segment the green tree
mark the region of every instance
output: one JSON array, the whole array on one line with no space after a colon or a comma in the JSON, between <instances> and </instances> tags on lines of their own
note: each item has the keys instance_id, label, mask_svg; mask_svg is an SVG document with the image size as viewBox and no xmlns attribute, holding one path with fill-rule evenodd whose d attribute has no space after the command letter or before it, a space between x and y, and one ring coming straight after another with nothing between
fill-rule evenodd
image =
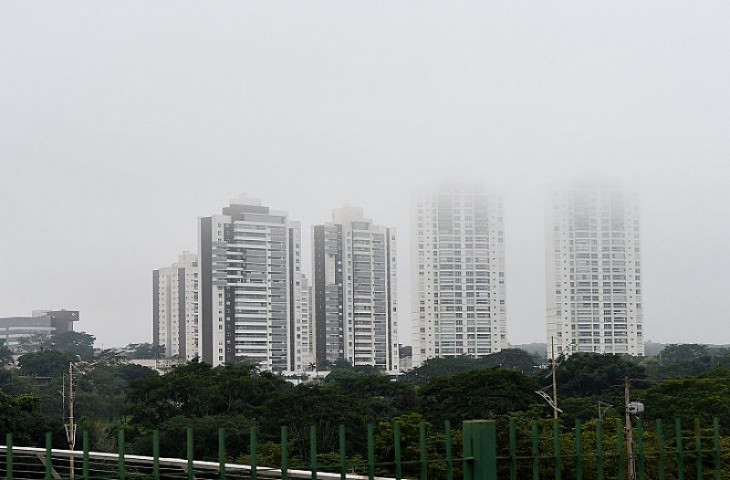
<instances>
[{"instance_id":1,"label":"green tree","mask_svg":"<svg viewBox=\"0 0 730 480\"><path fill-rule=\"evenodd\" d=\"M78 356L83 360L92 360L94 353L94 348L95 336L83 332L69 331L55 335L50 338L48 348L62 352L71 353Z\"/></svg>"},{"instance_id":2,"label":"green tree","mask_svg":"<svg viewBox=\"0 0 730 480\"><path fill-rule=\"evenodd\" d=\"M18 364L23 375L29 375L43 377L55 377L60 376L67 372L69 367L69 363L76 361L77 355L67 352L61 352L53 350L45 350L38 352L25 354L19 357Z\"/></svg>"},{"instance_id":3,"label":"green tree","mask_svg":"<svg viewBox=\"0 0 730 480\"><path fill-rule=\"evenodd\" d=\"M437 377L419 390L420 411L424 417L436 425L441 425L446 419L457 425L465 420L480 419L487 419L514 411L524 411L539 400L534 392L538 387L531 378L521 373L505 369L493 368L494 369L474 371L448 377Z\"/></svg>"},{"instance_id":4,"label":"green tree","mask_svg":"<svg viewBox=\"0 0 730 480\"><path fill-rule=\"evenodd\" d=\"M645 385L642 381L646 376L644 368L636 363L631 357L618 355L605 355L594 353L573 353L557 368L558 395L573 397L587 397L610 394L623 389L624 380L627 376L634 381L634 387L640 387Z\"/></svg>"},{"instance_id":5,"label":"green tree","mask_svg":"<svg viewBox=\"0 0 730 480\"><path fill-rule=\"evenodd\" d=\"M5 339L0 339L0 363L4 365L13 364L13 352L8 348L6 344Z\"/></svg>"}]
</instances>

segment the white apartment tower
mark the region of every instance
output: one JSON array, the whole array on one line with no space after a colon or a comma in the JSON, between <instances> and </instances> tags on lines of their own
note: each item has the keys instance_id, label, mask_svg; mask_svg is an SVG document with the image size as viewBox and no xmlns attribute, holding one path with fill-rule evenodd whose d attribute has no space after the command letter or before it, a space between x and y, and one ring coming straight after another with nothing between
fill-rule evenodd
<instances>
[{"instance_id":1,"label":"white apartment tower","mask_svg":"<svg viewBox=\"0 0 730 480\"><path fill-rule=\"evenodd\" d=\"M201 359L214 366L244 358L257 363L265 370L281 372L301 371L303 367L297 364L296 328L301 302L301 229L299 223L290 221L286 212L272 210L255 199L240 197L222 210L222 214L199 219L200 289L200 313Z\"/></svg>"},{"instance_id":2,"label":"white apartment tower","mask_svg":"<svg viewBox=\"0 0 730 480\"><path fill-rule=\"evenodd\" d=\"M392 228L375 225L370 219L365 218L361 208L345 207L334 210L332 222L313 227L313 298L315 362L320 370L339 360L345 360L354 365L370 365L386 371L398 371L396 271L396 235Z\"/></svg>"},{"instance_id":3,"label":"white apartment tower","mask_svg":"<svg viewBox=\"0 0 730 480\"><path fill-rule=\"evenodd\" d=\"M165 346L165 358L175 357L183 361L190 361L199 355L198 346L198 296L199 268L197 255L189 252L183 252L176 263L168 267L161 268L153 271L153 344Z\"/></svg>"},{"instance_id":4,"label":"white apartment tower","mask_svg":"<svg viewBox=\"0 0 730 480\"><path fill-rule=\"evenodd\" d=\"M638 202L635 195L626 193L618 186L589 183L578 185L552 195L546 211L546 269L548 358L552 355L551 341L556 353L589 352L643 356L644 347Z\"/></svg>"},{"instance_id":5,"label":"white apartment tower","mask_svg":"<svg viewBox=\"0 0 730 480\"><path fill-rule=\"evenodd\" d=\"M505 265L503 211L502 198L484 193L481 189L471 186L446 186L436 190L419 194L412 216L413 285L416 291L413 297L413 365L419 365L429 358L459 356L463 355L477 357L497 352L506 346Z\"/></svg>"},{"instance_id":6,"label":"white apartment tower","mask_svg":"<svg viewBox=\"0 0 730 480\"><path fill-rule=\"evenodd\" d=\"M298 311L296 318L296 344L295 361L298 373L308 369L310 364L314 362L313 349L313 341L312 306L312 288L307 277L302 273L301 278L300 300L296 307Z\"/></svg>"}]
</instances>

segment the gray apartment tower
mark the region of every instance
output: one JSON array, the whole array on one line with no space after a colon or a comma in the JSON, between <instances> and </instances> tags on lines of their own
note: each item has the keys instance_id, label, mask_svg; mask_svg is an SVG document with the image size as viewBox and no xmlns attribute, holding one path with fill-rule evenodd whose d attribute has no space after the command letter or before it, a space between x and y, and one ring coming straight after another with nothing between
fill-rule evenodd
<instances>
[{"instance_id":1,"label":"gray apartment tower","mask_svg":"<svg viewBox=\"0 0 730 480\"><path fill-rule=\"evenodd\" d=\"M334 210L333 221L313 227L313 281L314 355L317 366L322 369L341 359L355 365L370 365L386 371L398 371L396 271L396 237L393 229L376 225L364 216L361 208L346 207Z\"/></svg>"},{"instance_id":2,"label":"gray apartment tower","mask_svg":"<svg viewBox=\"0 0 730 480\"><path fill-rule=\"evenodd\" d=\"M199 322L201 359L213 366L242 359L258 363L262 369L279 372L301 371L303 367L297 364L297 349L296 326L302 292L301 283L300 223L290 221L286 212L273 210L253 198L241 197L223 209L221 214L199 218L200 299Z\"/></svg>"}]
</instances>

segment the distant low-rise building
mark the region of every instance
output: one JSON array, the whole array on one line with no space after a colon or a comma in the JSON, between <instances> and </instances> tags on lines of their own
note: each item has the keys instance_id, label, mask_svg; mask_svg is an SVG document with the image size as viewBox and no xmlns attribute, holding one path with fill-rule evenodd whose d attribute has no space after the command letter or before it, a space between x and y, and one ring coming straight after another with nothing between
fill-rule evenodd
<instances>
[{"instance_id":1,"label":"distant low-rise building","mask_svg":"<svg viewBox=\"0 0 730 480\"><path fill-rule=\"evenodd\" d=\"M74 324L79 318L79 311L71 310L36 310L29 316L0 318L0 336L11 351L16 354L20 354L35 350L43 343L56 335L74 330Z\"/></svg>"}]
</instances>

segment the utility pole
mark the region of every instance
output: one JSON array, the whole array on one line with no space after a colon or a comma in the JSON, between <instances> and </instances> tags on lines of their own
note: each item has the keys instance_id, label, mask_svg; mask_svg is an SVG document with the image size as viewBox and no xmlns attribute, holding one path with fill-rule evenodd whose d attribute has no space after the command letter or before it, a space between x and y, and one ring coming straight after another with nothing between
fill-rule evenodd
<instances>
[{"instance_id":1,"label":"utility pole","mask_svg":"<svg viewBox=\"0 0 730 480\"><path fill-rule=\"evenodd\" d=\"M554 419L558 419L558 403L557 392L556 369L556 361L554 347L554 337L551 337L551 352L552 376L553 402Z\"/></svg>"},{"instance_id":2,"label":"utility pole","mask_svg":"<svg viewBox=\"0 0 730 480\"><path fill-rule=\"evenodd\" d=\"M633 450L633 439L631 415L629 407L630 401L630 382L628 377L625 377L625 431L626 437L627 459L628 480L636 480L636 472L634 455Z\"/></svg>"},{"instance_id":3,"label":"utility pole","mask_svg":"<svg viewBox=\"0 0 730 480\"><path fill-rule=\"evenodd\" d=\"M74 367L73 362L69 362L68 385L68 418L66 423L65 421L66 434L69 448L72 452L75 448L76 428L74 413L75 394L74 375ZM74 456L71 454L69 461L69 469L70 479L74 480ZM64 400L66 399L65 388L64 389Z\"/></svg>"}]
</instances>

